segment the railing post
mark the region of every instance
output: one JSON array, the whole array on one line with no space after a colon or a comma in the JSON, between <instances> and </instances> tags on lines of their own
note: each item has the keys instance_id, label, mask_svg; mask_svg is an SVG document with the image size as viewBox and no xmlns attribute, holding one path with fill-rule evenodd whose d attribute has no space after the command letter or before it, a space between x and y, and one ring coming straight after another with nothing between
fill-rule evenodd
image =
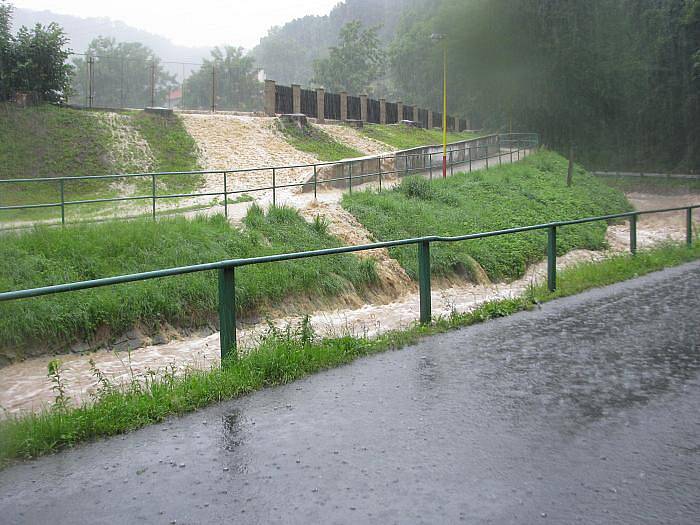
<instances>
[{"instance_id":1,"label":"railing post","mask_svg":"<svg viewBox=\"0 0 700 525\"><path fill-rule=\"evenodd\" d=\"M349 178L349 193L352 193L352 162L349 162L348 164Z\"/></svg>"},{"instance_id":2,"label":"railing post","mask_svg":"<svg viewBox=\"0 0 700 525\"><path fill-rule=\"evenodd\" d=\"M382 168L381 159L382 161L381 155L378 159L378 163L379 183L379 191L381 194L382 190Z\"/></svg>"},{"instance_id":3,"label":"railing post","mask_svg":"<svg viewBox=\"0 0 700 525\"><path fill-rule=\"evenodd\" d=\"M449 151L450 163L450 176L453 176L454 174L453 165L454 167L453 154L453 150L451 150Z\"/></svg>"},{"instance_id":4,"label":"railing post","mask_svg":"<svg viewBox=\"0 0 700 525\"><path fill-rule=\"evenodd\" d=\"M236 356L236 312L235 289L235 267L219 269L219 275L218 279L219 293L218 299L219 309L220 333L220 352L222 364L232 351Z\"/></svg>"},{"instance_id":5,"label":"railing post","mask_svg":"<svg viewBox=\"0 0 700 525\"><path fill-rule=\"evenodd\" d=\"M227 181L227 172L223 171L224 181L224 199L225 217L228 218L228 202Z\"/></svg>"},{"instance_id":6,"label":"railing post","mask_svg":"<svg viewBox=\"0 0 700 525\"><path fill-rule=\"evenodd\" d=\"M550 292L554 292L556 289L556 226L549 226L548 231L547 258L548 262L547 267L547 272L548 288Z\"/></svg>"},{"instance_id":7,"label":"railing post","mask_svg":"<svg viewBox=\"0 0 700 525\"><path fill-rule=\"evenodd\" d=\"M152 214L154 221L156 218L156 176L154 173L152 176Z\"/></svg>"},{"instance_id":8,"label":"railing post","mask_svg":"<svg viewBox=\"0 0 700 525\"><path fill-rule=\"evenodd\" d=\"M275 168L272 168L272 188L273 202L273 206L276 206L276 172Z\"/></svg>"},{"instance_id":9,"label":"railing post","mask_svg":"<svg viewBox=\"0 0 700 525\"><path fill-rule=\"evenodd\" d=\"M65 182L63 178L61 178L60 181L60 187L61 209L61 224L65 226L65 199L64 182Z\"/></svg>"},{"instance_id":10,"label":"railing post","mask_svg":"<svg viewBox=\"0 0 700 525\"><path fill-rule=\"evenodd\" d=\"M429 241L421 241L419 244L419 284L420 306L420 323L425 325L431 323L431 301L430 248Z\"/></svg>"},{"instance_id":11,"label":"railing post","mask_svg":"<svg viewBox=\"0 0 700 525\"><path fill-rule=\"evenodd\" d=\"M314 164L313 168L314 170L314 187L313 185L314 191L314 199L317 199L317 165Z\"/></svg>"},{"instance_id":12,"label":"railing post","mask_svg":"<svg viewBox=\"0 0 700 525\"><path fill-rule=\"evenodd\" d=\"M489 168L489 158L488 143L485 147L486 149L485 156L486 166L486 170L490 169Z\"/></svg>"},{"instance_id":13,"label":"railing post","mask_svg":"<svg viewBox=\"0 0 700 525\"><path fill-rule=\"evenodd\" d=\"M693 234L692 213L693 209L689 206L686 211L686 242L688 247L691 247L693 243Z\"/></svg>"},{"instance_id":14,"label":"railing post","mask_svg":"<svg viewBox=\"0 0 700 525\"><path fill-rule=\"evenodd\" d=\"M469 153L469 171L471 174L472 170L472 148L470 145L468 149Z\"/></svg>"},{"instance_id":15,"label":"railing post","mask_svg":"<svg viewBox=\"0 0 700 525\"><path fill-rule=\"evenodd\" d=\"M433 178L433 173L432 156L432 152L430 152L429 155L429 161L430 177L431 182Z\"/></svg>"},{"instance_id":16,"label":"railing post","mask_svg":"<svg viewBox=\"0 0 700 525\"><path fill-rule=\"evenodd\" d=\"M630 252L634 255L637 251L637 215L635 214L630 216L629 220L630 230Z\"/></svg>"}]
</instances>

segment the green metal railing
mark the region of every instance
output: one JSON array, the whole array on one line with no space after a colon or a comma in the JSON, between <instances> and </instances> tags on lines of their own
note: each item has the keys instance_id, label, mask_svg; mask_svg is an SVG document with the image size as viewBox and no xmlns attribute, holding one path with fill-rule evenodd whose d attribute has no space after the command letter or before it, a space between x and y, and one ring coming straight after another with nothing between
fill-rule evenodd
<instances>
[{"instance_id":1,"label":"green metal railing","mask_svg":"<svg viewBox=\"0 0 700 525\"><path fill-rule=\"evenodd\" d=\"M0 205L0 211L58 208L62 225L66 225L66 208L84 205L136 201L150 201L152 218L156 219L158 201L196 197L223 197L224 214L228 218L230 196L260 192L271 192L273 206L277 204L277 192L281 189L299 187L307 190L312 189L316 197L319 185L343 182L351 193L356 186L372 179L377 181L382 192L384 179L390 175L404 176L413 173L428 173L432 180L433 170L442 164L442 146L424 146L401 152L357 159L347 159L342 161L240 169L100 175L6 179L0 179L0 202L2 202L2 187L11 184L30 185L43 184L58 185L59 201L12 205ZM509 158L511 163L520 159L523 152L535 148L539 143L538 135L533 133L510 133L512 134L492 135L452 143L448 152L449 165L452 174L455 166L468 165L470 172L474 161L485 160L487 170L491 159L496 159L499 165L504 157ZM83 181L114 181L123 179L134 180L150 180L150 194L74 200L66 200L66 186L71 183ZM184 175L220 175L222 179L222 191L158 194L158 179ZM229 178L240 173L270 172L271 185L235 190L229 188ZM305 182L277 184L277 176L282 169L308 169L314 176ZM318 179L319 169L327 166L340 166L343 174L347 170L347 175L322 179ZM376 160L378 169L370 173L353 173L353 164ZM394 169L382 170L382 161L394 160ZM431 150L435 150L419 153L410 153L417 150ZM492 153L488 150L498 147L498 152Z\"/></svg>"},{"instance_id":2,"label":"green metal railing","mask_svg":"<svg viewBox=\"0 0 700 525\"><path fill-rule=\"evenodd\" d=\"M699 204L692 206L630 212L526 226L488 232L476 233L450 237L440 236L431 236L380 242L369 244L231 260L173 268L58 285L0 293L0 302L114 285L205 271L218 271L218 308L220 324L220 347L222 360L236 351L236 324L235 269L245 266L323 256L418 244L420 311L420 323L427 324L431 322L431 295L430 244L438 242L460 242L538 230L547 230L547 281L549 290L554 291L556 287L556 266L557 230L565 226L618 219L630 219L630 250L636 254L637 219L639 215L682 211L686 211L686 245L691 246L693 242L693 209L700 208Z\"/></svg>"}]
</instances>

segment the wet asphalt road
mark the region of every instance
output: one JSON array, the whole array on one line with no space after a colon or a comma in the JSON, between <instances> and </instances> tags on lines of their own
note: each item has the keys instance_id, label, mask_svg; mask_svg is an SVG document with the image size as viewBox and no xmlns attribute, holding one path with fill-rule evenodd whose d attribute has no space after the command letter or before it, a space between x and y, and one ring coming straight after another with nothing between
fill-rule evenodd
<instances>
[{"instance_id":1,"label":"wet asphalt road","mask_svg":"<svg viewBox=\"0 0 700 525\"><path fill-rule=\"evenodd\" d=\"M542 309L436 337L408 349L382 354L279 388L271 389L122 437L93 444L0 471L0 523L428 523L695 523L700 513L700 262L675 269L544 305Z\"/></svg>"}]
</instances>

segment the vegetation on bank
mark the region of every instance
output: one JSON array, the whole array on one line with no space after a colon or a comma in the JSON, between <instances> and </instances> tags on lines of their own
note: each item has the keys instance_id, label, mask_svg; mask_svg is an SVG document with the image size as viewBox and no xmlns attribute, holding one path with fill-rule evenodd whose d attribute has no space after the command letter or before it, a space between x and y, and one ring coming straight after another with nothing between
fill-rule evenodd
<instances>
[{"instance_id":1,"label":"vegetation on bank","mask_svg":"<svg viewBox=\"0 0 700 525\"><path fill-rule=\"evenodd\" d=\"M11 104L0 104L0 179L70 177L153 171L184 171L197 169L197 147L177 116L169 118L138 112L114 113L63 108L46 104L21 109ZM73 180L65 184L65 201L114 197L127 191L150 192L150 179L115 179L114 181L96 180ZM60 202L60 187L58 183L42 182L38 183L4 184L0 187L0 206ZM158 184L159 192L180 192L193 190L202 181L200 176L160 177ZM44 219L61 216L58 207L28 210L0 212L0 221ZM106 208L104 204L81 206L80 210L85 213Z\"/></svg>"},{"instance_id":2,"label":"vegetation on bank","mask_svg":"<svg viewBox=\"0 0 700 525\"><path fill-rule=\"evenodd\" d=\"M420 177L407 177L394 190L381 192L367 191L344 195L342 205L351 213L380 241L431 235L453 236L570 219L630 211L631 207L623 195L577 166L572 187L566 186L567 160L554 153L541 150L519 163L433 181ZM523 274L527 265L542 259L546 252L546 231L535 231L458 243L436 243L431 246L432 268L436 276L465 272L475 278L479 276L479 265L491 279L515 278ZM598 222L561 228L558 234L558 252L563 253L576 248L601 249L605 245L606 222ZM391 253L414 279L417 275L417 259L415 247L390 248Z\"/></svg>"},{"instance_id":3,"label":"vegetation on bank","mask_svg":"<svg viewBox=\"0 0 700 525\"><path fill-rule=\"evenodd\" d=\"M308 223L293 209L273 206L267 213L253 205L245 218L243 228L232 227L223 216L163 219L156 222L148 219L111 223L69 226L63 229L39 227L31 231L3 236L3 248L0 252L0 291L16 290L207 262L340 246L340 241L328 234L324 221ZM62 349L75 342L94 341L99 334L101 342L107 342L137 325L146 332L155 331L164 323L184 327L203 326L217 319L217 272L201 272L187 275L30 299L0 303L0 352L22 356L24 347L45 345L47 351ZM337 295L354 288L360 289L376 280L374 262L349 255L336 255L268 265L249 266L237 272L236 296L238 309L245 315L292 296L312 297Z\"/></svg>"},{"instance_id":4,"label":"vegetation on bank","mask_svg":"<svg viewBox=\"0 0 700 525\"><path fill-rule=\"evenodd\" d=\"M376 124L365 124L361 131L366 136L389 145L399 150L408 149L420 146L442 144L443 140L443 135L441 130L437 129L427 129L401 124L382 125ZM448 132L447 137L448 143L471 139L478 137L479 135L466 131L461 132Z\"/></svg>"},{"instance_id":5,"label":"vegetation on bank","mask_svg":"<svg viewBox=\"0 0 700 525\"><path fill-rule=\"evenodd\" d=\"M489 302L468 313L454 313L446 318L437 319L431 326L414 326L406 330L388 332L373 339L344 336L318 339L308 322L287 330L272 330L257 349L219 369L204 371L188 370L184 376L177 377L171 373L156 380L147 373L142 377L134 377L126 389L119 389L103 377L97 368L92 369L99 386L91 402L76 406L62 393L60 363L53 361L49 368L57 396L54 405L41 413L12 417L0 422L0 467L15 459L30 458L57 451L84 441L130 431L161 421L170 416L183 414L266 387L287 383L318 371L349 363L360 357L409 345L426 336L508 315L531 308L534 304L577 293L583 290L629 279L657 270L700 258L700 245L696 242L692 248L671 245L647 251L640 251L636 256L622 255L597 263L586 263L560 272L557 292L551 293L543 286L533 288L524 297Z\"/></svg>"},{"instance_id":6,"label":"vegetation on bank","mask_svg":"<svg viewBox=\"0 0 700 525\"><path fill-rule=\"evenodd\" d=\"M297 126L295 123L279 119L277 122L278 129L283 135L286 141L296 149L316 156L319 160L332 162L344 159L360 157L366 154L336 141L319 127L308 124L302 127Z\"/></svg>"}]
</instances>

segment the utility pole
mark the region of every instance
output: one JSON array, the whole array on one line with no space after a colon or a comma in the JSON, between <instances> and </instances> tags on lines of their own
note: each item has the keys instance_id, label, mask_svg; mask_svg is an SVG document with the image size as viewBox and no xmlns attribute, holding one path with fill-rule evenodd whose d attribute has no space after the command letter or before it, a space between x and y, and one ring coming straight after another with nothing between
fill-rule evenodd
<instances>
[{"instance_id":1,"label":"utility pole","mask_svg":"<svg viewBox=\"0 0 700 525\"><path fill-rule=\"evenodd\" d=\"M443 107L442 116L443 144L443 178L446 178L447 174L447 124L448 120L447 113L447 54L446 35L436 33L431 35L431 39L436 42L442 42L443 46Z\"/></svg>"},{"instance_id":2,"label":"utility pole","mask_svg":"<svg viewBox=\"0 0 700 525\"><path fill-rule=\"evenodd\" d=\"M155 82L156 78L155 67L155 61L152 61L151 66L151 103L151 107L155 107Z\"/></svg>"}]
</instances>

